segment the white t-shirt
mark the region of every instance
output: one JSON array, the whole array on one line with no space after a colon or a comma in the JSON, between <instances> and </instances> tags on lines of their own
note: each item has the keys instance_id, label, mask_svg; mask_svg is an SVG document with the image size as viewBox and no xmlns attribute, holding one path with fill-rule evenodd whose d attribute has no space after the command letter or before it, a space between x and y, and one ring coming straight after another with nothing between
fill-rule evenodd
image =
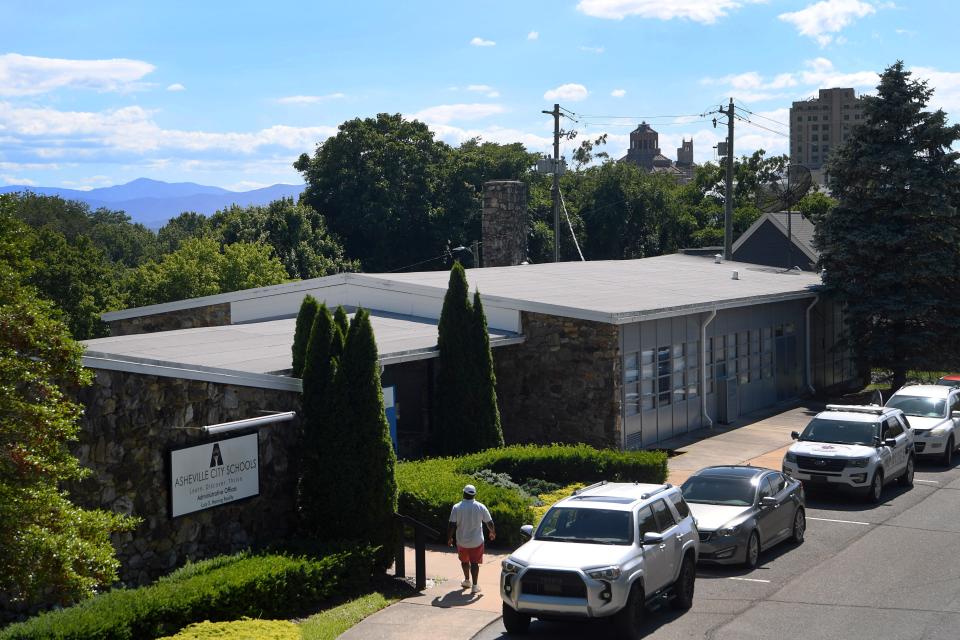
<instances>
[{"instance_id":1,"label":"white t-shirt","mask_svg":"<svg viewBox=\"0 0 960 640\"><path fill-rule=\"evenodd\" d=\"M492 523L492 518L486 506L474 499L464 499L453 506L448 522L456 524L456 544L461 547L468 548L474 548L483 544L484 540L482 528L482 523Z\"/></svg>"}]
</instances>

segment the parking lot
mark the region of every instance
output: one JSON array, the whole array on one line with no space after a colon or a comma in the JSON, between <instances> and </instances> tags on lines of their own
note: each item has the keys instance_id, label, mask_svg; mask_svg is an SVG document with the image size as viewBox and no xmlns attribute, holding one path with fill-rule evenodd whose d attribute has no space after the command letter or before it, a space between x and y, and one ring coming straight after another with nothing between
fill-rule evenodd
<instances>
[{"instance_id":1,"label":"parking lot","mask_svg":"<svg viewBox=\"0 0 960 640\"><path fill-rule=\"evenodd\" d=\"M760 566L752 571L735 568L699 567L693 609L680 613L667 608L648 614L643 637L654 639L706 638L717 639L882 639L955 639L960 633L960 469L924 461L918 464L914 487L907 489L892 483L886 487L882 503L871 506L857 496L820 492L807 495L807 536L803 545L784 543L763 554ZM605 637L607 630L603 623L553 623L534 620L528 637L553 638ZM483 640L507 637L499 620L475 637Z\"/></svg>"}]
</instances>

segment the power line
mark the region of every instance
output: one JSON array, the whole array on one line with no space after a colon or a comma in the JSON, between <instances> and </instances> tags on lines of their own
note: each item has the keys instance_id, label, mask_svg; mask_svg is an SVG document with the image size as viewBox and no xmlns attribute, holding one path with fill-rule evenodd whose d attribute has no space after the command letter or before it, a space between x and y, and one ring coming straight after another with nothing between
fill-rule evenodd
<instances>
[{"instance_id":1,"label":"power line","mask_svg":"<svg viewBox=\"0 0 960 640\"><path fill-rule=\"evenodd\" d=\"M768 117L750 110L750 109L743 108L738 106L736 108L749 114L756 117L760 118L789 129L789 124L784 123L780 121Z\"/></svg>"},{"instance_id":2,"label":"power line","mask_svg":"<svg viewBox=\"0 0 960 640\"><path fill-rule=\"evenodd\" d=\"M585 114L580 114L580 117L586 119L596 118L613 119L649 120L657 119L674 118L699 117L703 114L688 114L645 116L629 116L607 115Z\"/></svg>"},{"instance_id":3,"label":"power line","mask_svg":"<svg viewBox=\"0 0 960 640\"><path fill-rule=\"evenodd\" d=\"M452 254L449 250L437 256L388 271L387 273L392 273L404 270L413 267L439 260L450 258ZM482 241L473 243L475 245L479 247L484 243ZM474 256L474 260L477 261L477 256Z\"/></svg>"},{"instance_id":4,"label":"power line","mask_svg":"<svg viewBox=\"0 0 960 640\"><path fill-rule=\"evenodd\" d=\"M781 136L789 138L789 134L785 133L781 131L770 128L760 124L756 123L749 119L739 115L735 118L753 126L767 131Z\"/></svg>"},{"instance_id":5,"label":"power line","mask_svg":"<svg viewBox=\"0 0 960 640\"><path fill-rule=\"evenodd\" d=\"M634 127L635 123L604 122L600 122L591 120L584 120L584 126L600 126L623 127ZM694 124L711 121L708 119L699 119L695 120L689 120L673 122L661 122L655 123L658 127L667 126L684 126L690 124Z\"/></svg>"}]
</instances>

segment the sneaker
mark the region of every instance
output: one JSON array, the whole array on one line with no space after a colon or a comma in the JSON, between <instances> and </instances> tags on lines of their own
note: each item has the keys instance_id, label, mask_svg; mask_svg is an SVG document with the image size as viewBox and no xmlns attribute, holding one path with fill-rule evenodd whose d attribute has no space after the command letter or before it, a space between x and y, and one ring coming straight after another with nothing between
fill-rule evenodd
<instances>
[{"instance_id":1,"label":"sneaker","mask_svg":"<svg viewBox=\"0 0 960 640\"><path fill-rule=\"evenodd\" d=\"M476 594L480 592L481 590L480 586L476 584L474 584L471 589L471 594Z\"/></svg>"},{"instance_id":2,"label":"sneaker","mask_svg":"<svg viewBox=\"0 0 960 640\"><path fill-rule=\"evenodd\" d=\"M464 588L470 588L471 586L471 581L469 580L463 580L461 583L461 587Z\"/></svg>"}]
</instances>

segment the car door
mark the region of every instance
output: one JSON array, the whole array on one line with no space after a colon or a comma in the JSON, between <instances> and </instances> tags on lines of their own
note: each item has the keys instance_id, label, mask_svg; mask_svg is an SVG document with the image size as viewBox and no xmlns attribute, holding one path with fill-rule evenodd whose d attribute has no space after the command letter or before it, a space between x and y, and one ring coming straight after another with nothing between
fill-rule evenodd
<instances>
[{"instance_id":1,"label":"car door","mask_svg":"<svg viewBox=\"0 0 960 640\"><path fill-rule=\"evenodd\" d=\"M644 573L644 586L646 593L650 594L668 585L672 579L672 572L670 552L670 548L666 540L661 544L652 545L642 544L644 533L659 533L659 526L650 506L642 507L637 513L638 533L638 539L642 545Z\"/></svg>"},{"instance_id":2,"label":"car door","mask_svg":"<svg viewBox=\"0 0 960 640\"><path fill-rule=\"evenodd\" d=\"M763 476L758 483L758 487L755 508L757 524L760 537L761 545L765 545L776 536L779 528L777 521L777 516L779 512L779 506L763 507L761 504L764 497L774 497L773 489L771 484L768 480L769 476Z\"/></svg>"},{"instance_id":3,"label":"car door","mask_svg":"<svg viewBox=\"0 0 960 640\"><path fill-rule=\"evenodd\" d=\"M905 468L909 454L908 449L908 438L905 430L903 426L896 416L891 416L887 421L887 431L885 439L892 439L896 441L896 445L892 449L892 455L893 469L889 475L897 475Z\"/></svg>"},{"instance_id":4,"label":"car door","mask_svg":"<svg viewBox=\"0 0 960 640\"><path fill-rule=\"evenodd\" d=\"M654 502L651 506L661 534L664 539L669 558L669 572L668 583L673 581L674 577L679 570L679 556L683 541L683 534L672 512L664 500L660 499Z\"/></svg>"},{"instance_id":5,"label":"car door","mask_svg":"<svg viewBox=\"0 0 960 640\"><path fill-rule=\"evenodd\" d=\"M949 416L953 423L954 429L960 428L960 393L951 393L949 397Z\"/></svg>"},{"instance_id":6,"label":"car door","mask_svg":"<svg viewBox=\"0 0 960 640\"><path fill-rule=\"evenodd\" d=\"M781 473L776 472L766 475L766 481L770 486L771 495L778 501L773 509L774 515L773 521L775 525L775 531L772 537L778 539L786 536L792 529L794 512L796 504L789 489L789 484Z\"/></svg>"}]
</instances>

